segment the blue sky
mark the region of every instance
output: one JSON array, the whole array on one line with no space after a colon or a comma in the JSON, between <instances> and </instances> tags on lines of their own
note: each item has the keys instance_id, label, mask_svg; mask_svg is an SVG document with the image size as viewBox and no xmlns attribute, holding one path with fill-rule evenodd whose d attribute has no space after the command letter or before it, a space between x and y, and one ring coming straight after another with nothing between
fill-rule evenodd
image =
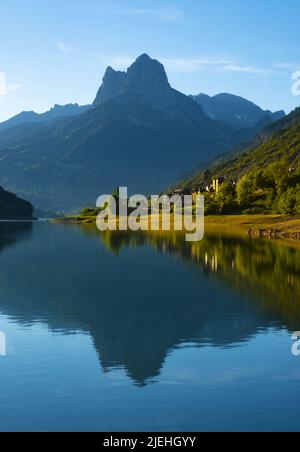
<instances>
[{"instance_id":1,"label":"blue sky","mask_svg":"<svg viewBox=\"0 0 300 452\"><path fill-rule=\"evenodd\" d=\"M24 110L46 111L55 103L63 104L73 102L85 104L93 101L107 64L119 69L124 69L140 54L144 52L164 62L171 84L186 94L204 92L211 95L221 92L229 92L246 97L263 107L275 110L284 108L287 112L300 104L300 98L291 94L292 72L300 69L300 57L299 52L300 32L299 28L300 0L71 0L1 0L0 13L0 121Z\"/></svg>"}]
</instances>

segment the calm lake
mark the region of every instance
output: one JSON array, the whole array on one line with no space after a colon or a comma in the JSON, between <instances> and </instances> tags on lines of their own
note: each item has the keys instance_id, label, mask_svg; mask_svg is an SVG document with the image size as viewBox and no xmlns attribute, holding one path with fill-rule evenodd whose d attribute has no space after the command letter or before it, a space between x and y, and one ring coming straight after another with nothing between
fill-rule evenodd
<instances>
[{"instance_id":1,"label":"calm lake","mask_svg":"<svg viewBox=\"0 0 300 452\"><path fill-rule=\"evenodd\" d=\"M300 250L270 241L207 234L201 243L185 244L183 236L172 234L131 234L109 233L101 235L95 229L38 222L34 223L0 223L0 330L6 334L6 356L0 356L0 431L177 431L300 430L300 358L292 354L292 332L300 330Z\"/></svg>"}]
</instances>

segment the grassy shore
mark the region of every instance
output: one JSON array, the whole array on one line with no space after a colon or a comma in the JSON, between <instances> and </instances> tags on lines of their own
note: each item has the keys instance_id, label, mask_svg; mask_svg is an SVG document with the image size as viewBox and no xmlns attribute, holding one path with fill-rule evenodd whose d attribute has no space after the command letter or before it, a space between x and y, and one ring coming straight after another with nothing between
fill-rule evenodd
<instances>
[{"instance_id":1,"label":"grassy shore","mask_svg":"<svg viewBox=\"0 0 300 452\"><path fill-rule=\"evenodd\" d=\"M282 237L295 234L300 233L300 217L291 217L279 215L237 215L233 216L227 215L229 216L207 216L205 219L206 226L212 228L214 227L228 229L246 233L250 230L264 230L269 231L271 230L278 231L278 236Z\"/></svg>"},{"instance_id":2,"label":"grassy shore","mask_svg":"<svg viewBox=\"0 0 300 452\"><path fill-rule=\"evenodd\" d=\"M272 230L276 235L276 239L300 239L300 217L291 217L279 215L226 215L222 216L205 216L205 230L220 232L227 234L251 234L255 235L256 232L263 231L266 236ZM94 223L96 219L96 215L92 213L88 215L71 216L61 219L53 220L56 222L83 224L90 224Z\"/></svg>"}]
</instances>

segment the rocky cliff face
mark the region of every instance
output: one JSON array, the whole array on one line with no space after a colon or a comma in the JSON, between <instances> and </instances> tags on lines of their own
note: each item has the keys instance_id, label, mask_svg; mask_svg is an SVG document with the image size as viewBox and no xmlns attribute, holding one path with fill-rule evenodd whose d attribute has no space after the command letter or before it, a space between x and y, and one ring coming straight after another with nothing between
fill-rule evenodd
<instances>
[{"instance_id":1,"label":"rocky cliff face","mask_svg":"<svg viewBox=\"0 0 300 452\"><path fill-rule=\"evenodd\" d=\"M101 86L93 103L94 106L99 106L113 98L122 94L125 92L125 85L127 76L125 72L116 71L110 67L108 67L103 78L103 81Z\"/></svg>"},{"instance_id":2,"label":"rocky cliff face","mask_svg":"<svg viewBox=\"0 0 300 452\"><path fill-rule=\"evenodd\" d=\"M156 60L151 59L148 55L143 54L134 62L126 72L114 71L110 66L106 71L104 78L93 105L98 106L116 97L126 93L134 94L142 98L144 102L156 107L163 107L174 105L172 94L172 89L170 85L163 65Z\"/></svg>"}]
</instances>

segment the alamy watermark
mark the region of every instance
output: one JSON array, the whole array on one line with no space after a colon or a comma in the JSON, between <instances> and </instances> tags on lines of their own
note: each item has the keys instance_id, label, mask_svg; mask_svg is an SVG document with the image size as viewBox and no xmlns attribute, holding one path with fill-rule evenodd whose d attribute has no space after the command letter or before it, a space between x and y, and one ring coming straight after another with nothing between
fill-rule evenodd
<instances>
[{"instance_id":1,"label":"alamy watermark","mask_svg":"<svg viewBox=\"0 0 300 452\"><path fill-rule=\"evenodd\" d=\"M194 242L202 240L204 236L204 196L199 194L191 195L175 195L171 196L165 195L153 195L148 198L143 195L134 195L128 198L128 191L127 187L120 187L117 195L103 195L98 198L97 202L97 206L100 210L96 220L97 228L101 231L113 230L126 231L169 231L173 230L186 232L186 241L190 242Z\"/></svg>"},{"instance_id":2,"label":"alamy watermark","mask_svg":"<svg viewBox=\"0 0 300 452\"><path fill-rule=\"evenodd\" d=\"M291 349L292 353L295 357L299 357L300 355L300 331L296 332L294 332L291 338L294 342Z\"/></svg>"},{"instance_id":3,"label":"alamy watermark","mask_svg":"<svg viewBox=\"0 0 300 452\"><path fill-rule=\"evenodd\" d=\"M292 74L292 80L293 82L291 90L293 95L296 96L300 96L300 70L296 71Z\"/></svg>"},{"instance_id":4,"label":"alamy watermark","mask_svg":"<svg viewBox=\"0 0 300 452\"><path fill-rule=\"evenodd\" d=\"M6 336L4 332L0 331L0 357L2 356L6 356L7 352L6 354Z\"/></svg>"}]
</instances>

